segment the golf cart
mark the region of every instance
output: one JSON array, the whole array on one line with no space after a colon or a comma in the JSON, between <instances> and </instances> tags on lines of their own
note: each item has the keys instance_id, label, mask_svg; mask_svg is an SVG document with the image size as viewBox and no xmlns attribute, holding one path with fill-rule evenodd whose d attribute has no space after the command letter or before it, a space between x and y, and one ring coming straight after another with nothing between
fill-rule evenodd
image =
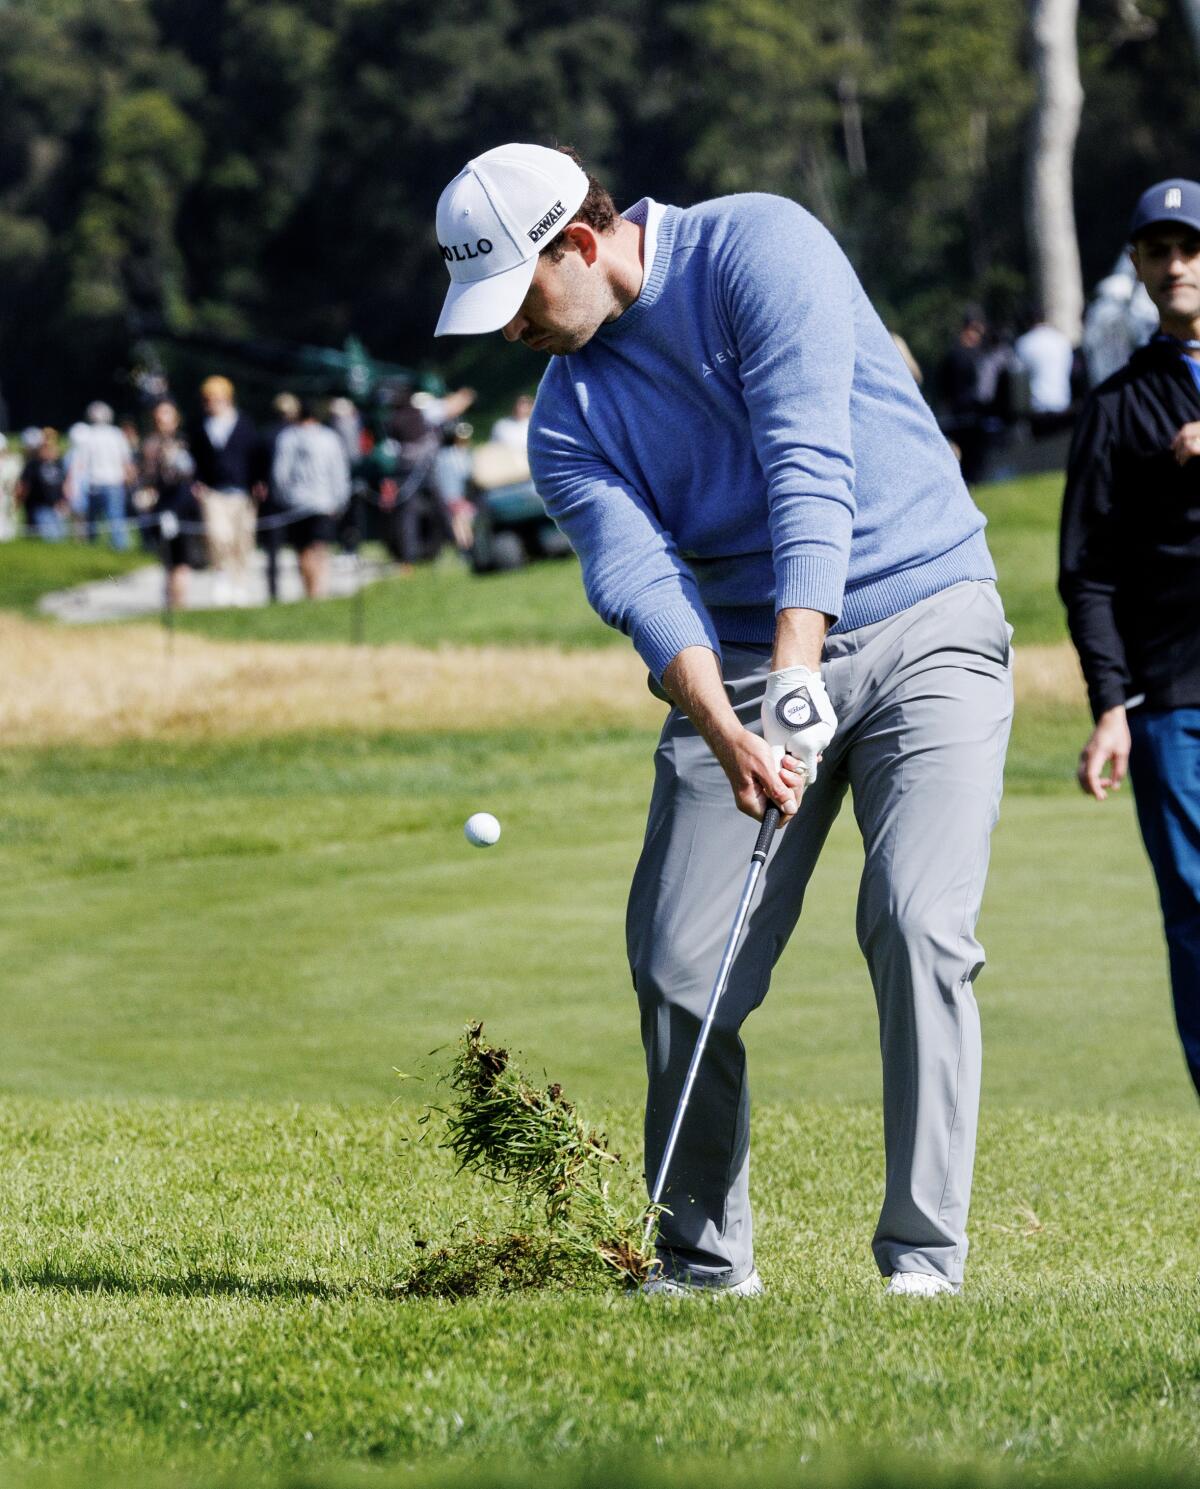
<instances>
[{"instance_id":1,"label":"golf cart","mask_svg":"<svg viewBox=\"0 0 1200 1489\"><path fill-rule=\"evenodd\" d=\"M563 557L570 553L570 545L548 515L532 481L524 452L495 443L478 446L473 455L472 486L476 510L473 545L469 556L475 573L507 571L521 567L532 559Z\"/></svg>"}]
</instances>

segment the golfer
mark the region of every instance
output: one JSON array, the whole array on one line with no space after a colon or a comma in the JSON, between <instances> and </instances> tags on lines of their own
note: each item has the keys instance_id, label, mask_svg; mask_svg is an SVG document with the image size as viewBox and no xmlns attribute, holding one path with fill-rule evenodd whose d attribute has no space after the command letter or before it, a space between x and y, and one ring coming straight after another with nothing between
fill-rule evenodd
<instances>
[{"instance_id":1,"label":"golfer","mask_svg":"<svg viewBox=\"0 0 1200 1489\"><path fill-rule=\"evenodd\" d=\"M1091 393L1081 412L1070 455L1061 529L1060 590L1088 686L1095 727L1080 757L1078 779L1086 793L1101 802L1131 774L1140 829L1156 877L1163 915L1177 1024L1191 1078L1200 1094L1200 459L1200 183L1174 178L1148 188L1136 206L1129 232L1134 269L1159 313L1160 327L1152 341Z\"/></svg>"},{"instance_id":2,"label":"golfer","mask_svg":"<svg viewBox=\"0 0 1200 1489\"><path fill-rule=\"evenodd\" d=\"M785 812L711 1037L674 1157L660 1234L661 1292L715 1288L758 1294L749 1197L749 1095L740 1024L765 997L772 968L794 928L819 852L849 789L866 849L857 926L878 1001L883 1059L886 1178L873 1254L892 1291L927 1297L961 1286L979 1099L981 1041L973 983L984 962L975 932L1011 717L1010 641L982 528L953 455L847 260L826 230L793 201L753 193L676 209L644 198L623 214L569 152L509 144L472 160L440 197L437 238L452 280L438 333L496 331L550 355L528 434L532 473L549 510L580 556L588 599L604 620L629 635L670 709L661 735L645 842L631 890L626 934L647 1059L646 1166L656 1172L766 803ZM800 997L823 973L808 959L795 968Z\"/></svg>"}]
</instances>

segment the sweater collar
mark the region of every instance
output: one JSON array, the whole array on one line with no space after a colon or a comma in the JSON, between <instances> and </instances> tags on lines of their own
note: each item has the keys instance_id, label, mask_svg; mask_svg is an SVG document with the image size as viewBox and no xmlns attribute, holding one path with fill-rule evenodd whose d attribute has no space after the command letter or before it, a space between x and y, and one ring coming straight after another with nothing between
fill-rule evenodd
<instances>
[{"instance_id":1,"label":"sweater collar","mask_svg":"<svg viewBox=\"0 0 1200 1489\"><path fill-rule=\"evenodd\" d=\"M596 334L603 339L610 340L624 335L641 321L658 300L668 276L679 214L677 207L665 206L662 211L653 262L638 297L617 319L602 326ZM645 196L621 214L627 220L644 227L651 200Z\"/></svg>"}]
</instances>

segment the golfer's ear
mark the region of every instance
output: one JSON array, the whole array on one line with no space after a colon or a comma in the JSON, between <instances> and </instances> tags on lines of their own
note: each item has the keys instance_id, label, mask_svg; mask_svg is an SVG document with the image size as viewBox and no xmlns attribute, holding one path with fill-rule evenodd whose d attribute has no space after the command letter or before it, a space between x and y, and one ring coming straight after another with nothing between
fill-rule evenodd
<instances>
[{"instance_id":1,"label":"golfer's ear","mask_svg":"<svg viewBox=\"0 0 1200 1489\"><path fill-rule=\"evenodd\" d=\"M563 239L571 247L578 251L586 264L590 266L595 263L599 249L597 235L591 227L583 222L569 224L563 231Z\"/></svg>"}]
</instances>

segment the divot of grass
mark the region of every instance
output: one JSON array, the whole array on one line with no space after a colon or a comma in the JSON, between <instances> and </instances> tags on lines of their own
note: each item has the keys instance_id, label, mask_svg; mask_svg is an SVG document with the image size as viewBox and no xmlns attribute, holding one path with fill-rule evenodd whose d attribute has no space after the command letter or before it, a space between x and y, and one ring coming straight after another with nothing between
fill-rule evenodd
<instances>
[{"instance_id":1,"label":"divot of grass","mask_svg":"<svg viewBox=\"0 0 1200 1489\"><path fill-rule=\"evenodd\" d=\"M657 1265L653 1247L645 1241L646 1210L631 1213L612 1198L609 1181L622 1159L609 1148L606 1135L587 1126L558 1083L542 1088L527 1082L503 1048L484 1043L481 1022L467 1026L445 1080L457 1099L446 1109L431 1106L421 1120L427 1125L438 1116L446 1121L445 1145L459 1159L459 1170L511 1188L515 1223L519 1228L499 1237L480 1236L430 1249L427 1241L416 1243L425 1254L397 1286L398 1296L458 1298L533 1288L593 1288L616 1285L627 1288L645 1282Z\"/></svg>"},{"instance_id":2,"label":"divot of grass","mask_svg":"<svg viewBox=\"0 0 1200 1489\"><path fill-rule=\"evenodd\" d=\"M421 1240L415 1244L425 1253L395 1290L400 1298L458 1300L490 1294L549 1288L564 1290L589 1282L595 1285L594 1269L581 1268L577 1250L557 1236L515 1232L500 1236L475 1235L467 1241L431 1248Z\"/></svg>"}]
</instances>

